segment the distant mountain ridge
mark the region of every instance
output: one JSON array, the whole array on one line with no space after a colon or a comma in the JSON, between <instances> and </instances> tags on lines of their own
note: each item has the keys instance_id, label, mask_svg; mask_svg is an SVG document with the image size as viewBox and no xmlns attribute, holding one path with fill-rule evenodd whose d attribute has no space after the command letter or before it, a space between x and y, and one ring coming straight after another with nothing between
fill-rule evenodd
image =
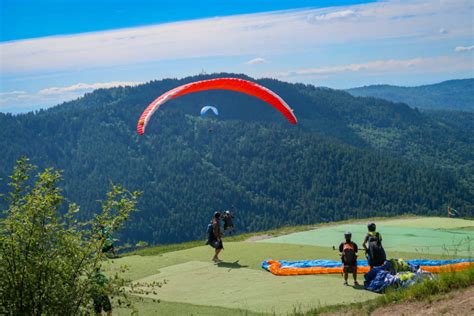
<instances>
[{"instance_id":1,"label":"distant mountain ridge","mask_svg":"<svg viewBox=\"0 0 474 316\"><path fill-rule=\"evenodd\" d=\"M373 97L385 99L394 102L400 102L405 103L413 108L443 110L453 110L474 112L474 79L464 79L450 80L435 84L412 87L405 87L389 85L373 85L348 89L346 91L355 96Z\"/></svg>"}]
</instances>

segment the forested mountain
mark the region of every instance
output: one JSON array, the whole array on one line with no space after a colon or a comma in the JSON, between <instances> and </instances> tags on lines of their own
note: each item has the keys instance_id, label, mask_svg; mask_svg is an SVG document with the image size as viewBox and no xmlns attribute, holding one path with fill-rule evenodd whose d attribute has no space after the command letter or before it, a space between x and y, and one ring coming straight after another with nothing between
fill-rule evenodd
<instances>
[{"instance_id":1,"label":"forested mountain","mask_svg":"<svg viewBox=\"0 0 474 316\"><path fill-rule=\"evenodd\" d=\"M143 240L153 243L170 243L204 237L206 223L215 210L234 207L237 227L240 231L259 230L290 224L302 224L358 217L392 215L404 213L427 214L445 214L447 205L451 204L465 215L474 215L473 164L474 156L473 122L466 113L460 113L469 128L461 126L449 115L422 113L405 105L373 98L356 98L346 92L267 79L257 81L281 95L294 110L301 124L293 127L273 108L252 97L228 91L209 91L177 98L164 105L152 118L144 136L138 136L135 131L137 120L144 108L158 95L183 83L219 76L238 76L233 74L217 74L155 81L136 87L97 90L79 99L42 111L20 115L0 114L0 179L0 193L7 192L6 179L17 159L23 154L42 167L53 166L64 170L63 191L70 201L81 205L81 216L88 217L99 207L97 200L103 197L111 182L122 184L130 190L144 191L139 204L140 211L134 215L121 237L122 242ZM220 117L201 119L198 112L203 105L213 105L219 108Z\"/></svg>"},{"instance_id":2,"label":"forested mountain","mask_svg":"<svg viewBox=\"0 0 474 316\"><path fill-rule=\"evenodd\" d=\"M355 96L368 96L385 99L395 102L402 102L414 107L422 109L453 110L474 112L474 79L464 79L462 80L450 80L436 84L413 87L404 87L388 85L374 85L348 89L348 92Z\"/></svg>"}]
</instances>

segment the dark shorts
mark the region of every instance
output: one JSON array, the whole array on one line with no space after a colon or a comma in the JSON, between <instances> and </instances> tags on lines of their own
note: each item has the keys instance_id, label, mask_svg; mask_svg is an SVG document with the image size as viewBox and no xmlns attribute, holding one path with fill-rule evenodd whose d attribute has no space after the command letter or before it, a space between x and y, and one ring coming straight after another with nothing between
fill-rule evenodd
<instances>
[{"instance_id":1,"label":"dark shorts","mask_svg":"<svg viewBox=\"0 0 474 316\"><path fill-rule=\"evenodd\" d=\"M102 296L95 297L94 300L94 310L97 315L103 311L106 312L110 312L112 309L110 301L107 295L100 295Z\"/></svg>"},{"instance_id":2,"label":"dark shorts","mask_svg":"<svg viewBox=\"0 0 474 316\"><path fill-rule=\"evenodd\" d=\"M208 243L212 248L219 249L223 249L223 245L222 241L214 240L209 240Z\"/></svg>"},{"instance_id":3,"label":"dark shorts","mask_svg":"<svg viewBox=\"0 0 474 316\"><path fill-rule=\"evenodd\" d=\"M102 249L102 252L105 253L109 251L114 249L114 246L112 245L104 245Z\"/></svg>"},{"instance_id":4,"label":"dark shorts","mask_svg":"<svg viewBox=\"0 0 474 316\"><path fill-rule=\"evenodd\" d=\"M343 268L343 272L346 273L356 273L357 271L357 266L348 266L344 265Z\"/></svg>"}]
</instances>

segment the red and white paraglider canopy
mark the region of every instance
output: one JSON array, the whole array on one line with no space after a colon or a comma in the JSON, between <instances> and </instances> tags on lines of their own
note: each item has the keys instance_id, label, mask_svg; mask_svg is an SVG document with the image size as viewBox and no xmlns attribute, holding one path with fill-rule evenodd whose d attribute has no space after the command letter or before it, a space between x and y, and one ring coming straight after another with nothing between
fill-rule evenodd
<instances>
[{"instance_id":1,"label":"red and white paraglider canopy","mask_svg":"<svg viewBox=\"0 0 474 316\"><path fill-rule=\"evenodd\" d=\"M208 90L229 90L244 93L258 98L268 103L274 107L284 115L290 123L297 124L297 119L292 110L284 100L272 91L256 83L247 80L236 78L219 78L217 79L204 80L186 84L175 88L161 95L152 102L144 111L140 117L137 126L137 130L138 134L143 135L146 127L152 115L161 105L170 100L186 94Z\"/></svg>"}]
</instances>

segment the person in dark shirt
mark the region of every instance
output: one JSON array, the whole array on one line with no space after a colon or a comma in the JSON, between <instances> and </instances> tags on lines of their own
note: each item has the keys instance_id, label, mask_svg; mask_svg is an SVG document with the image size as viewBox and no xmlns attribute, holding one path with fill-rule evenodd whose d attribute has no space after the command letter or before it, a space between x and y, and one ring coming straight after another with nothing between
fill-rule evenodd
<instances>
[{"instance_id":1,"label":"person in dark shirt","mask_svg":"<svg viewBox=\"0 0 474 316\"><path fill-rule=\"evenodd\" d=\"M386 254L384 249L382 245L382 237L380 233L376 231L376 227L375 223L368 223L368 232L364 239L363 244L362 244L367 255L368 263L371 269L376 266L382 266L386 260Z\"/></svg>"},{"instance_id":2,"label":"person in dark shirt","mask_svg":"<svg viewBox=\"0 0 474 316\"><path fill-rule=\"evenodd\" d=\"M100 234L100 238L103 238L104 240L102 251L105 254L111 252L114 258L118 257L117 256L114 246L114 241L112 233L110 228L107 224L106 226L99 224Z\"/></svg>"},{"instance_id":3,"label":"person in dark shirt","mask_svg":"<svg viewBox=\"0 0 474 316\"><path fill-rule=\"evenodd\" d=\"M224 225L224 232L228 232L229 235L233 233L234 232L233 215L230 210L226 210L223 217Z\"/></svg>"},{"instance_id":4,"label":"person in dark shirt","mask_svg":"<svg viewBox=\"0 0 474 316\"><path fill-rule=\"evenodd\" d=\"M344 285L348 285L348 277L349 273L353 273L354 285L359 285L357 281L357 256L358 248L357 244L351 241L352 233L347 231L344 235L345 241L339 245L339 251L341 254L341 258L343 265Z\"/></svg>"}]
</instances>

